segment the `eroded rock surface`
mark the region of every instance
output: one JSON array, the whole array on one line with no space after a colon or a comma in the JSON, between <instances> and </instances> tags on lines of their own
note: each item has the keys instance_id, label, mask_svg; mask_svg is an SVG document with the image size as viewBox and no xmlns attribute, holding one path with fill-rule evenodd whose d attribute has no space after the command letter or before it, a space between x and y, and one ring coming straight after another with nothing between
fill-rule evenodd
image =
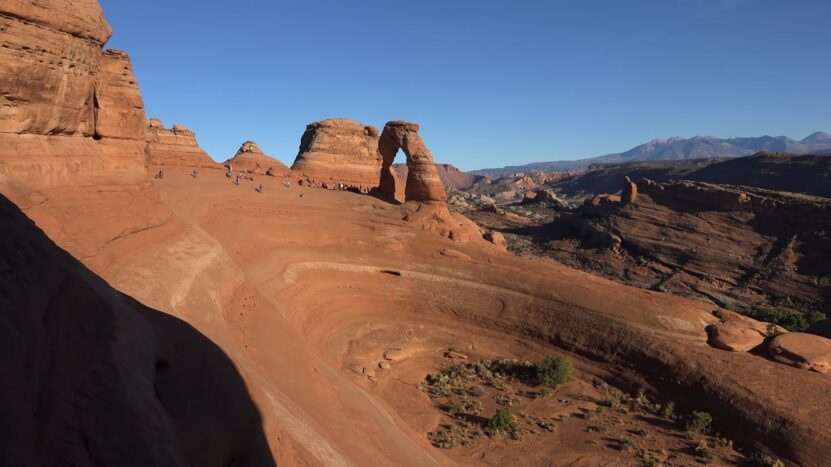
<instances>
[{"instance_id":1,"label":"eroded rock surface","mask_svg":"<svg viewBox=\"0 0 831 467\"><path fill-rule=\"evenodd\" d=\"M378 129L372 126L360 124L350 119L336 118L308 124L302 137L298 154L291 168L294 171L306 177L314 184L329 186L340 183L366 191L377 186L381 167L381 159L378 153Z\"/></svg>"},{"instance_id":2,"label":"eroded rock surface","mask_svg":"<svg viewBox=\"0 0 831 467\"><path fill-rule=\"evenodd\" d=\"M147 123L146 133L148 161L152 171L168 166L216 169L221 169L220 165L213 161L207 153L199 146L194 133L180 124L174 124L173 128L165 129L161 119L150 119Z\"/></svg>"},{"instance_id":3,"label":"eroded rock surface","mask_svg":"<svg viewBox=\"0 0 831 467\"><path fill-rule=\"evenodd\" d=\"M787 333L776 336L769 344L769 351L776 360L797 367L827 374L831 368L831 339L812 334L800 333Z\"/></svg>"},{"instance_id":4,"label":"eroded rock surface","mask_svg":"<svg viewBox=\"0 0 831 467\"><path fill-rule=\"evenodd\" d=\"M406 201L446 203L446 193L435 164L432 155L418 134L419 126L415 123L400 121L393 121L386 124L378 143L378 151L383 159L379 187L382 193L394 194L396 190L396 182L392 169L392 164L399 149L405 153L408 170L407 179L405 187L405 197Z\"/></svg>"},{"instance_id":5,"label":"eroded rock surface","mask_svg":"<svg viewBox=\"0 0 831 467\"><path fill-rule=\"evenodd\" d=\"M265 155L261 149L252 141L246 141L240 147L234 156L223 163L224 167L230 167L236 171L243 171L254 174L265 174L273 176L286 176L291 173L290 169L284 164L275 158Z\"/></svg>"}]
</instances>

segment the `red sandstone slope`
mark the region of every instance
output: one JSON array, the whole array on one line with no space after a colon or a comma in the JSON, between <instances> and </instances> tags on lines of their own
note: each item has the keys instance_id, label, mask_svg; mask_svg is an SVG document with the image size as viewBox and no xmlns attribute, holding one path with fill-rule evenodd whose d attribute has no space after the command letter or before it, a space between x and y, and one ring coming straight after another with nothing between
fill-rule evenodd
<instances>
[{"instance_id":1,"label":"red sandstone slope","mask_svg":"<svg viewBox=\"0 0 831 467\"><path fill-rule=\"evenodd\" d=\"M148 176L145 137L111 137L112 127L128 136L137 128L129 117L106 125L119 111L96 113L94 90L108 83L79 80L79 105L73 90L64 101L43 80L30 83L41 101L19 100L4 116L15 121L0 137L0 189L62 247L117 288L154 309L182 319L219 346L232 361L262 416L262 432L278 464L377 465L529 464L538 459L614 464L635 462L634 458L582 443L567 450L559 441L528 445L495 439L498 455L472 458L433 447L426 435L443 420L418 386L433 369L420 362L435 361L449 348L462 348L479 358L539 359L548 354L568 355L583 377L634 389L642 386L653 396L677 400L684 410L705 409L717 415L718 428L746 443L765 443L785 457L810 465L820 463L831 448L831 418L813 409L824 403L831 385L826 376L774 362L755 354L726 352L708 347L705 326L719 324L712 305L628 287L561 266L517 258L482 240L466 218L447 213L434 164L413 123L390 122L381 153L366 150L379 141L367 130L343 133L312 124L303 138L303 159L331 180L380 175L400 146L417 169L403 206L357 193L300 187L286 179L258 176L237 186L217 170L191 177L192 167L170 166L161 180ZM191 361L164 347L145 361L127 350L153 348L153 333L132 335L146 329L142 323L117 324L103 331L118 336L115 366L135 380L136 398L147 396L149 365L159 355L173 355L157 366L163 372L185 366L184 387L174 377L174 398L167 398L163 383L160 398L181 434L175 441L149 438L151 448L183 451L184 462L201 466L230 453L227 464L256 464L259 444L247 445L241 438L258 440L247 427L252 420L245 408L206 421L192 414L222 414L235 393L215 394L220 400L202 398L204 388L214 391L224 376L191 365ZM81 423L98 465L130 456L145 464L177 464L148 458L143 445L130 444L111 456L121 430ZM51 42L89 52L89 69L102 79L100 41L89 47L47 29L28 35L29 49L49 49ZM22 52L0 51L16 67L25 62L33 75L51 77L52 69ZM35 276L22 269L2 268L13 291L33 286ZM84 296L56 294L53 304L83 313ZM17 117L51 111L53 118L33 126ZM46 393L40 412L53 416L51 403L67 395ZM35 419L29 426L48 433L52 422ZM136 111L135 99L123 98L125 117ZM188 338L173 334L169 343L187 347ZM34 251L23 264L51 259ZM65 3L46 1L33 8L49 10ZM96 19L97 5L88 7L81 16ZM2 400L4 414L15 410L10 398ZM349 136L352 146L335 144L340 136ZM90 411L110 409L103 398ZM22 358L12 354L3 361L18 365ZM206 460L189 448L205 446ZM14 382L29 384L18 368ZM59 440L42 444L60 452ZM75 33L74 14L65 24ZM212 379L203 385L196 372ZM112 78L121 87L124 76Z\"/></svg>"},{"instance_id":2,"label":"red sandstone slope","mask_svg":"<svg viewBox=\"0 0 831 467\"><path fill-rule=\"evenodd\" d=\"M4 375L0 391L3 423L0 427L0 464L9 466L88 465L275 465L262 431L261 418L236 368L218 347L186 323L145 306L111 288L65 252L59 249L5 197L0 196L0 309L0 343L0 374Z\"/></svg>"}]
</instances>

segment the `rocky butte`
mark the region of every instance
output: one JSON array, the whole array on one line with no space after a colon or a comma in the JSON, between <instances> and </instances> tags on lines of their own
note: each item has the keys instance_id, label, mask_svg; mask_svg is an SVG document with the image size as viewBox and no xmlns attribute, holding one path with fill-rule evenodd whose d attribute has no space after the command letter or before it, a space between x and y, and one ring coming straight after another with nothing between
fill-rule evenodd
<instances>
[{"instance_id":1,"label":"rocky butte","mask_svg":"<svg viewBox=\"0 0 831 467\"><path fill-rule=\"evenodd\" d=\"M278 160L264 154L254 141L245 141L240 147L234 156L223 163L224 166L233 170L239 170L254 174L263 174L273 176L287 176L291 173L289 168L284 164Z\"/></svg>"},{"instance_id":2,"label":"rocky butte","mask_svg":"<svg viewBox=\"0 0 831 467\"><path fill-rule=\"evenodd\" d=\"M322 186L329 186L338 182L365 192L378 185L381 166L381 158L378 152L378 129L372 126L360 124L349 119L337 118L312 123L308 125L301 139L299 150L291 169L307 178L312 183Z\"/></svg>"},{"instance_id":3,"label":"rocky butte","mask_svg":"<svg viewBox=\"0 0 831 467\"><path fill-rule=\"evenodd\" d=\"M830 391L828 349L798 332L763 336L760 347L744 352L767 323L736 318L718 305L625 285L549 261L529 260L504 251L504 236L483 233L465 216L449 212L434 161L413 123L391 121L381 132L345 119L327 120L307 126L291 176L275 177L254 173L234 184L222 170L196 170L204 159L185 127L146 120L127 55L102 49L111 32L96 1L5 1L0 4L0 345L0 464L18 466L67 465L259 466L266 465L628 465L652 460L691 465L711 456L715 465L743 461L758 452L800 465L824 465L831 450L831 417L823 410ZM638 184L638 198L617 210L642 210L659 189ZM410 169L403 187L390 170L400 148ZM713 416L712 431L698 430L693 441L677 425L700 427L704 410ZM711 328L739 338L717 348ZM671 198L682 198L696 187L665 187ZM340 183L372 194L315 187ZM799 290L803 283L785 280L774 285ZM749 195L749 205L778 212ZM552 368L571 378L547 378ZM639 236L646 242L658 237L654 232ZM798 209L821 209L809 202Z\"/></svg>"}]
</instances>

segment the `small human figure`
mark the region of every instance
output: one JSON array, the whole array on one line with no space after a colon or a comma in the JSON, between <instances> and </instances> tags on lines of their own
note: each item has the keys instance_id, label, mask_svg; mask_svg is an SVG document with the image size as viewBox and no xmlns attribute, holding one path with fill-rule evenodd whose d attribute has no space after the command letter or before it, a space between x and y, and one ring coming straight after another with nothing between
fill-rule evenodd
<instances>
[{"instance_id":1,"label":"small human figure","mask_svg":"<svg viewBox=\"0 0 831 467\"><path fill-rule=\"evenodd\" d=\"M191 175L194 179L197 178L198 178L198 172L197 170L193 170L192 174Z\"/></svg>"},{"instance_id":2,"label":"small human figure","mask_svg":"<svg viewBox=\"0 0 831 467\"><path fill-rule=\"evenodd\" d=\"M162 179L164 178L164 174L163 170L161 170L156 174L155 178L158 179Z\"/></svg>"},{"instance_id":3,"label":"small human figure","mask_svg":"<svg viewBox=\"0 0 831 467\"><path fill-rule=\"evenodd\" d=\"M241 176L239 175L238 174L235 180L234 179L234 184L238 186L240 185Z\"/></svg>"},{"instance_id":4,"label":"small human figure","mask_svg":"<svg viewBox=\"0 0 831 467\"><path fill-rule=\"evenodd\" d=\"M264 189L262 184L261 184L254 190L257 191L259 193L263 193Z\"/></svg>"}]
</instances>

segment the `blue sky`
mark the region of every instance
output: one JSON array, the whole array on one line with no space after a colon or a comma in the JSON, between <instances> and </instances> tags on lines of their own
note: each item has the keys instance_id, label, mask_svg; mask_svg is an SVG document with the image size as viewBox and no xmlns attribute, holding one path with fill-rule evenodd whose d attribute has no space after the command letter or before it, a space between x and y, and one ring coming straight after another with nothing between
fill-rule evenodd
<instances>
[{"instance_id":1,"label":"blue sky","mask_svg":"<svg viewBox=\"0 0 831 467\"><path fill-rule=\"evenodd\" d=\"M100 0L114 33L107 46L130 53L149 115L171 125L175 120L196 131L200 143L217 161L231 157L243 140L254 139L266 153L292 164L306 123L332 117L347 117L380 127L387 121L401 119L420 122L422 136L438 161L453 163L465 170L548 160L564 160L623 151L656 137L704 135L731 136L785 135L800 139L817 130L831 131L831 2L824 0L762 0L454 1L397 2L376 0L256 1L148 1Z\"/></svg>"}]
</instances>

